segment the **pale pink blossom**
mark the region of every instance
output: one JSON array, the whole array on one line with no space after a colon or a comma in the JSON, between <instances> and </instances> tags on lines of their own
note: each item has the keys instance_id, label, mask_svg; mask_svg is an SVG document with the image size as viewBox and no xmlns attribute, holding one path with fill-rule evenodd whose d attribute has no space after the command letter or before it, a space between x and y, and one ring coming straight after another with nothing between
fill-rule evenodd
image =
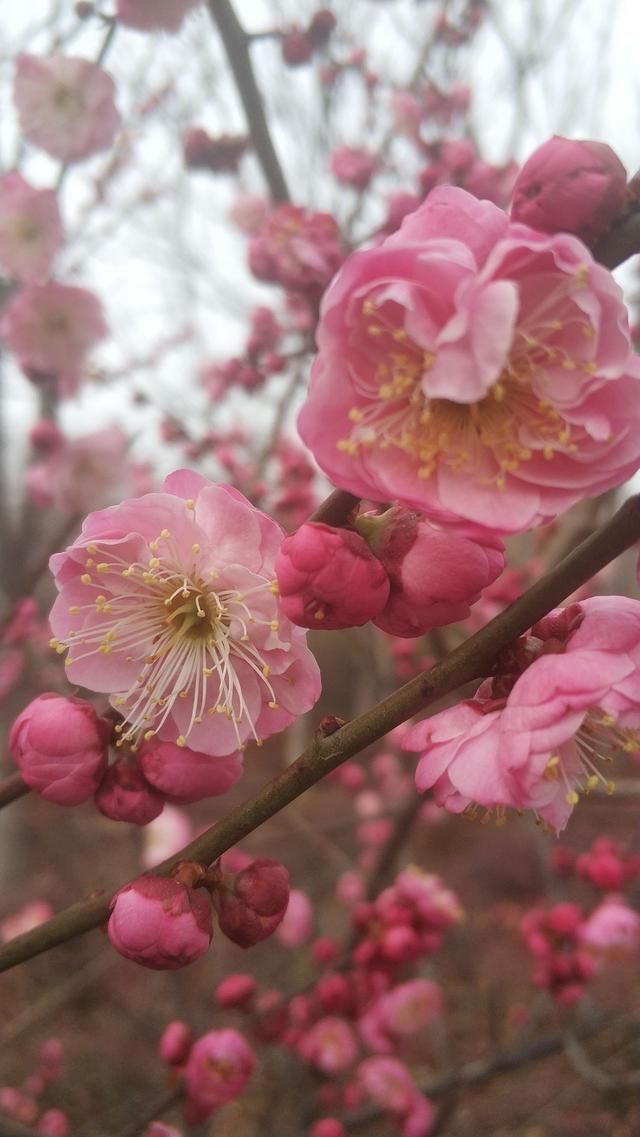
<instances>
[{"instance_id":1,"label":"pale pink blossom","mask_svg":"<svg viewBox=\"0 0 640 1137\"><path fill-rule=\"evenodd\" d=\"M243 774L242 754L238 752L219 758L212 764L210 754L193 752L189 747L181 747L174 743L152 739L143 743L139 752L139 760L146 780L168 800L177 804L186 804L226 793L239 779Z\"/></svg>"},{"instance_id":2,"label":"pale pink blossom","mask_svg":"<svg viewBox=\"0 0 640 1137\"><path fill-rule=\"evenodd\" d=\"M25 484L31 500L40 507L52 506L67 513L84 514L92 507L117 501L128 491L131 480L127 460L128 438L116 425L72 439L67 439L40 461L29 466L25 475Z\"/></svg>"},{"instance_id":3,"label":"pale pink blossom","mask_svg":"<svg viewBox=\"0 0 640 1137\"><path fill-rule=\"evenodd\" d=\"M318 522L308 522L284 539L276 560L276 572L282 609L296 625L309 628L338 629L362 625L382 612L389 595L389 582L386 571L360 534L344 528L337 528Z\"/></svg>"},{"instance_id":4,"label":"pale pink blossom","mask_svg":"<svg viewBox=\"0 0 640 1137\"><path fill-rule=\"evenodd\" d=\"M206 891L198 891L175 880L152 876L142 876L118 890L111 902L111 914L107 927L107 933L114 948L126 958L153 969L174 970L190 964L207 951L213 935L212 913L210 899Z\"/></svg>"},{"instance_id":5,"label":"pale pink blossom","mask_svg":"<svg viewBox=\"0 0 640 1137\"><path fill-rule=\"evenodd\" d=\"M393 1114L405 1114L411 1109L417 1092L415 1084L406 1065L396 1058L388 1057L373 1057L365 1060L359 1064L357 1071L358 1080L374 1103L383 1109Z\"/></svg>"},{"instance_id":6,"label":"pale pink blossom","mask_svg":"<svg viewBox=\"0 0 640 1137\"><path fill-rule=\"evenodd\" d=\"M493 532L518 532L546 522L580 499L620 484L640 466L640 362L631 351L627 314L618 285L578 239L568 234L545 235L511 222L501 210L456 188L440 187L378 247L352 254L323 297L309 396L299 418L299 431L323 470L338 487L374 501L396 500L444 524L476 523Z\"/></svg>"},{"instance_id":7,"label":"pale pink blossom","mask_svg":"<svg viewBox=\"0 0 640 1137\"><path fill-rule=\"evenodd\" d=\"M285 947L294 948L301 946L309 939L313 924L313 907L309 896L300 889L291 889L288 905L283 918L275 933L276 937Z\"/></svg>"},{"instance_id":8,"label":"pale pink blossom","mask_svg":"<svg viewBox=\"0 0 640 1137\"><path fill-rule=\"evenodd\" d=\"M399 1039L412 1036L425 1028L441 1016L443 1011L443 998L441 988L430 979L416 978L394 986L369 1007L358 1023L363 1040L373 1049L382 1052L392 1052Z\"/></svg>"},{"instance_id":9,"label":"pale pink blossom","mask_svg":"<svg viewBox=\"0 0 640 1137\"><path fill-rule=\"evenodd\" d=\"M303 1058L325 1074L334 1075L342 1073L348 1069L356 1059L358 1051L358 1043L352 1027L343 1018L328 1016L319 1020L306 1032L302 1035L298 1043L298 1050Z\"/></svg>"},{"instance_id":10,"label":"pale pink blossom","mask_svg":"<svg viewBox=\"0 0 640 1137\"><path fill-rule=\"evenodd\" d=\"M217 1108L240 1096L255 1068L255 1056L245 1038L235 1029L211 1030L195 1042L189 1055L184 1073L184 1080L187 1103L187 1118L192 1123L204 1120Z\"/></svg>"},{"instance_id":11,"label":"pale pink blossom","mask_svg":"<svg viewBox=\"0 0 640 1137\"><path fill-rule=\"evenodd\" d=\"M101 306L95 295L85 289L65 285L52 281L42 285L30 285L20 290L7 305L0 321L0 334L29 378L35 381L57 379L65 394L76 387L85 369L87 355L91 348L108 333Z\"/></svg>"},{"instance_id":12,"label":"pale pink blossom","mask_svg":"<svg viewBox=\"0 0 640 1137\"><path fill-rule=\"evenodd\" d=\"M143 31L164 31L170 33L178 32L187 14L192 10L200 5L201 0L117 0L116 7L116 16L119 23L127 27Z\"/></svg>"},{"instance_id":13,"label":"pale pink blossom","mask_svg":"<svg viewBox=\"0 0 640 1137\"><path fill-rule=\"evenodd\" d=\"M365 149L345 146L335 149L331 155L330 166L331 171L338 181L358 190L365 190L377 168L377 157Z\"/></svg>"},{"instance_id":14,"label":"pale pink blossom","mask_svg":"<svg viewBox=\"0 0 640 1137\"><path fill-rule=\"evenodd\" d=\"M627 190L626 170L615 152L607 144L586 140L577 140L554 136L533 152L520 170L513 189L512 218L536 229L550 233L561 231L574 233L590 245L605 232L625 202Z\"/></svg>"},{"instance_id":15,"label":"pale pink blossom","mask_svg":"<svg viewBox=\"0 0 640 1137\"><path fill-rule=\"evenodd\" d=\"M640 915L631 907L623 896L613 894L606 897L581 926L578 933L578 938L581 944L603 958L628 955L637 957L640 946Z\"/></svg>"},{"instance_id":16,"label":"pale pink blossom","mask_svg":"<svg viewBox=\"0 0 640 1137\"><path fill-rule=\"evenodd\" d=\"M35 1132L42 1137L68 1137L71 1131L67 1114L58 1109L51 1109L45 1111L40 1117L35 1127Z\"/></svg>"},{"instance_id":17,"label":"pale pink blossom","mask_svg":"<svg viewBox=\"0 0 640 1137\"><path fill-rule=\"evenodd\" d=\"M505 806L532 810L556 831L563 829L581 792L601 785L610 791L614 786L602 768L619 752L640 752L640 602L626 597L594 597L545 617L514 649L495 678L484 682L474 698L444 711L407 730L403 748L423 751L416 772L416 784L421 791L433 786L436 801L454 813L476 804L501 813Z\"/></svg>"},{"instance_id":18,"label":"pale pink blossom","mask_svg":"<svg viewBox=\"0 0 640 1137\"><path fill-rule=\"evenodd\" d=\"M94 707L84 700L45 692L32 701L15 719L9 735L9 749L25 782L42 797L57 804L71 806L83 802L94 793L106 770L108 744L112 733L112 724L107 720L99 717Z\"/></svg>"},{"instance_id":19,"label":"pale pink blossom","mask_svg":"<svg viewBox=\"0 0 640 1137\"><path fill-rule=\"evenodd\" d=\"M188 844L194 835L192 825L190 820L184 811L171 805L165 805L162 814L148 824L143 830L142 837L141 865L144 869L149 869L178 852Z\"/></svg>"},{"instance_id":20,"label":"pale pink blossom","mask_svg":"<svg viewBox=\"0 0 640 1137\"><path fill-rule=\"evenodd\" d=\"M265 224L269 211L269 204L266 198L259 195L241 194L235 199L229 214L230 219L241 232L249 236L256 236Z\"/></svg>"},{"instance_id":21,"label":"pale pink blossom","mask_svg":"<svg viewBox=\"0 0 640 1137\"><path fill-rule=\"evenodd\" d=\"M22 133L29 142L64 162L80 161L112 146L120 117L114 102L115 86L110 75L96 64L85 59L59 55L41 56L22 54L17 57L14 98Z\"/></svg>"},{"instance_id":22,"label":"pale pink blossom","mask_svg":"<svg viewBox=\"0 0 640 1137\"><path fill-rule=\"evenodd\" d=\"M50 189L38 189L30 184L17 172L10 172L0 179L0 270L5 276L26 282L36 282L49 274L54 257L63 243L64 235L55 191Z\"/></svg>"},{"instance_id":23,"label":"pale pink blossom","mask_svg":"<svg viewBox=\"0 0 640 1137\"><path fill-rule=\"evenodd\" d=\"M159 491L89 515L76 542L50 561L60 594L49 618L59 651L69 648L67 671L70 681L111 695L112 704L124 718L120 736L135 743L155 737L209 755L232 755L250 739L260 740L284 728L315 703L319 693L319 670L302 633L279 612L273 570L282 534L278 526L254 507L234 488L214 484L189 470L170 474Z\"/></svg>"}]
</instances>

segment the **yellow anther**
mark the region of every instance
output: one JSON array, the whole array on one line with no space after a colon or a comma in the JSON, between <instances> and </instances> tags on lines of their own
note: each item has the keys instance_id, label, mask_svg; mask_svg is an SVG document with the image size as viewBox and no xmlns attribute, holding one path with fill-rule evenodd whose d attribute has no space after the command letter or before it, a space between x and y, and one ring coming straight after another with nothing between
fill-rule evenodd
<instances>
[{"instance_id":1,"label":"yellow anther","mask_svg":"<svg viewBox=\"0 0 640 1137\"><path fill-rule=\"evenodd\" d=\"M103 574L108 572L110 567L108 563L102 562L96 566L96 570L99 574Z\"/></svg>"},{"instance_id":2,"label":"yellow anther","mask_svg":"<svg viewBox=\"0 0 640 1137\"><path fill-rule=\"evenodd\" d=\"M180 747L182 748L186 746L187 742L187 740L185 736L180 735L176 740L176 744Z\"/></svg>"},{"instance_id":3,"label":"yellow anther","mask_svg":"<svg viewBox=\"0 0 640 1137\"><path fill-rule=\"evenodd\" d=\"M80 612L80 608L77 606L72 606L68 608L68 613L72 615L78 615Z\"/></svg>"},{"instance_id":4,"label":"yellow anther","mask_svg":"<svg viewBox=\"0 0 640 1137\"><path fill-rule=\"evenodd\" d=\"M87 573L81 575L80 580L83 585L89 585L93 584L91 576Z\"/></svg>"}]
</instances>

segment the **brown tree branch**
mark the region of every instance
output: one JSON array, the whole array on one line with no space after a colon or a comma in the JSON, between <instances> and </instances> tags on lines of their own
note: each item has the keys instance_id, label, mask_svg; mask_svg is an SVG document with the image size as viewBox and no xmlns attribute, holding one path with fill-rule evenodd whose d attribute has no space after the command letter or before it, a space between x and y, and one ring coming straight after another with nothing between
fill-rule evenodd
<instances>
[{"instance_id":1,"label":"brown tree branch","mask_svg":"<svg viewBox=\"0 0 640 1137\"><path fill-rule=\"evenodd\" d=\"M30 788L25 782L17 771L0 781L0 809L29 792Z\"/></svg>"},{"instance_id":2,"label":"brown tree branch","mask_svg":"<svg viewBox=\"0 0 640 1137\"><path fill-rule=\"evenodd\" d=\"M218 822L181 851L158 866L155 873L167 876L177 862L184 859L210 864L353 755L381 739L389 731L471 680L486 677L497 654L610 562L640 539L640 494L628 499L612 518L511 605L441 661L329 736L316 739L291 766L274 779L253 797ZM111 898L102 892L74 904L49 921L0 947L0 972L102 924L108 918Z\"/></svg>"},{"instance_id":3,"label":"brown tree branch","mask_svg":"<svg viewBox=\"0 0 640 1137\"><path fill-rule=\"evenodd\" d=\"M264 174L272 198L275 203L286 203L290 201L290 195L271 136L266 117L263 102L255 77L250 57L250 38L244 31L229 0L208 0L208 10L221 38L245 113L254 150Z\"/></svg>"},{"instance_id":4,"label":"brown tree branch","mask_svg":"<svg viewBox=\"0 0 640 1137\"><path fill-rule=\"evenodd\" d=\"M640 252L640 170L632 177L627 189L628 197L624 207L607 232L595 245L592 251L595 259L609 269L615 268L632 256Z\"/></svg>"},{"instance_id":5,"label":"brown tree branch","mask_svg":"<svg viewBox=\"0 0 640 1137\"><path fill-rule=\"evenodd\" d=\"M354 510L360 502L360 498L343 490L336 489L324 500L309 519L312 522L319 522L338 527L345 525Z\"/></svg>"}]
</instances>

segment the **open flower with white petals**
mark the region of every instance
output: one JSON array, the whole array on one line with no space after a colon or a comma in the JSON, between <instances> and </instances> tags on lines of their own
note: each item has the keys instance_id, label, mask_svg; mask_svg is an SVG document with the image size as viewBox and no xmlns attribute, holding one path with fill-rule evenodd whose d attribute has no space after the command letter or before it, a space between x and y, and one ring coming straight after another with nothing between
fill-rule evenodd
<instances>
[{"instance_id":1,"label":"open flower with white petals","mask_svg":"<svg viewBox=\"0 0 640 1137\"><path fill-rule=\"evenodd\" d=\"M280 527L229 486L215 484L185 469L169 476L159 491L89 515L77 540L65 552L53 555L50 563L59 592L50 617L54 647L61 652L69 648L66 663L69 680L92 690L107 693L124 720L118 729L122 740L135 744L155 736L210 755L229 755L252 739L259 741L282 729L314 704L320 692L319 668L306 645L304 632L291 624L279 609L273 566L283 535Z\"/></svg>"}]
</instances>

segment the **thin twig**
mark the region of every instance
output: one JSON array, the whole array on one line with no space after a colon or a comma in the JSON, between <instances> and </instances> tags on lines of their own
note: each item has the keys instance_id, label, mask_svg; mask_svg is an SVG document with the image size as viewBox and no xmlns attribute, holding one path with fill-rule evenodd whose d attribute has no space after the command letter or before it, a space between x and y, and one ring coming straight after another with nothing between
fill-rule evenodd
<instances>
[{"instance_id":1,"label":"thin twig","mask_svg":"<svg viewBox=\"0 0 640 1137\"><path fill-rule=\"evenodd\" d=\"M263 102L255 77L250 57L251 38L244 31L229 0L208 0L208 10L221 38L245 112L253 147L265 177L273 202L285 203L290 201L290 195L268 126Z\"/></svg>"},{"instance_id":2,"label":"thin twig","mask_svg":"<svg viewBox=\"0 0 640 1137\"><path fill-rule=\"evenodd\" d=\"M0 781L0 809L18 799L22 796L30 792L30 788L24 781L20 774L17 772L8 776Z\"/></svg>"}]
</instances>

